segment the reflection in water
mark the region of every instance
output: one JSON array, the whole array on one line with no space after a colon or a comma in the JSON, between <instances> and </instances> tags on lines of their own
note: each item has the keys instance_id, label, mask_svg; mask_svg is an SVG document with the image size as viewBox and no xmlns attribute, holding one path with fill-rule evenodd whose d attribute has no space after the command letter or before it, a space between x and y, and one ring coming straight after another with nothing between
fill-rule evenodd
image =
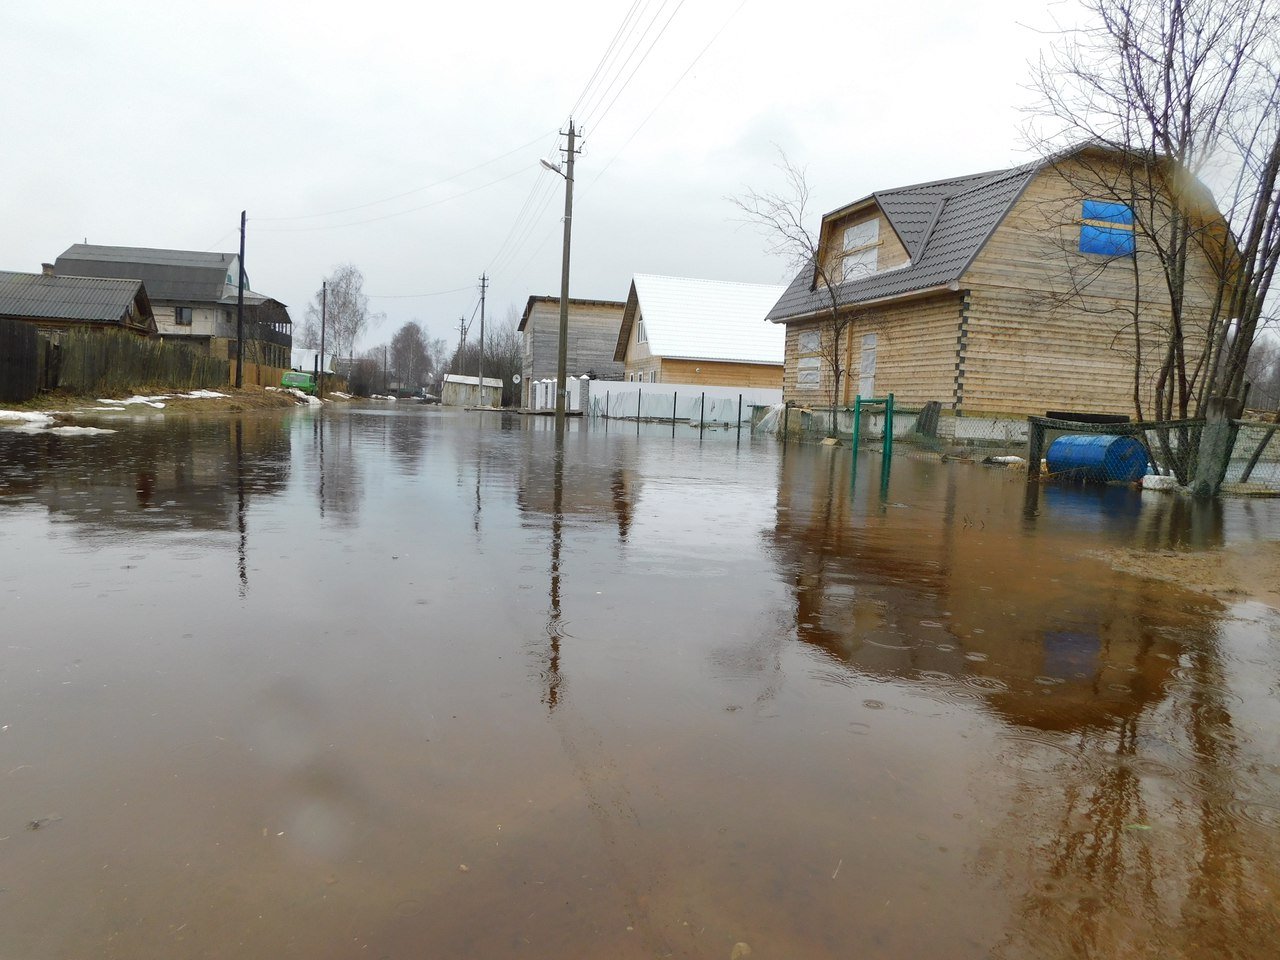
<instances>
[{"instance_id":1,"label":"reflection in water","mask_svg":"<svg viewBox=\"0 0 1280 960\"><path fill-rule=\"evenodd\" d=\"M851 494L846 454L708 431L700 443L661 424L608 431L577 422L557 438L546 420L382 405L256 416L124 421L119 435L71 438L0 431L0 899L0 956L318 956L726 957L743 941L760 957L1271 957L1280 929L1276 859L1280 806L1280 618L1117 575L1094 554L1116 546L1163 551L1277 536L1278 505L1226 503L1206 513L1175 499L1027 488L1018 475L929 458L900 456L887 502L867 483Z\"/></svg>"},{"instance_id":2,"label":"reflection in water","mask_svg":"<svg viewBox=\"0 0 1280 960\"><path fill-rule=\"evenodd\" d=\"M1275 771L1244 784L1225 659L1211 615L1214 603L1125 579L1062 545L1098 533L1156 549L1221 545L1222 509L1171 496L1150 501L1129 490L1049 487L1024 502L1019 522L1008 529L956 482L955 468L946 475L940 530L904 517L884 523L861 511L830 468L815 474L812 461L793 459L782 466L775 550L794 587L796 637L860 676L892 676L947 702L979 701L1005 724L1000 762L1013 787L1000 809L986 811L994 826L981 866L1023 893L996 956L1110 956L1158 944L1161 954L1201 956L1255 955L1277 931L1274 865L1254 855L1264 836L1231 813L1233 805L1265 783L1280 787Z\"/></svg>"}]
</instances>

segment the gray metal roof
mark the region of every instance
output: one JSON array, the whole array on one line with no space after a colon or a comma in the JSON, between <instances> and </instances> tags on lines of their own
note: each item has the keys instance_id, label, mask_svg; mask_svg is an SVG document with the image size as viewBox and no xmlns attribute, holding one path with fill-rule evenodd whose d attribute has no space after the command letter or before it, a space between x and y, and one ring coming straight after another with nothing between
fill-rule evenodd
<instances>
[{"instance_id":1,"label":"gray metal roof","mask_svg":"<svg viewBox=\"0 0 1280 960\"><path fill-rule=\"evenodd\" d=\"M144 281L152 300L184 303L219 302L226 295L229 275L231 286L238 282L237 254L83 244L73 244L56 259L55 273L74 276L135 279Z\"/></svg>"},{"instance_id":2,"label":"gray metal roof","mask_svg":"<svg viewBox=\"0 0 1280 960\"><path fill-rule=\"evenodd\" d=\"M825 222L873 198L903 242L911 259L909 265L857 278L838 287L840 304L850 305L905 295L958 281L1023 190L1043 164L1036 162L1009 169L881 191L826 216ZM830 308L828 296L816 289L812 264L799 272L766 318L779 323Z\"/></svg>"},{"instance_id":3,"label":"gray metal roof","mask_svg":"<svg viewBox=\"0 0 1280 960\"><path fill-rule=\"evenodd\" d=\"M19 318L71 320L75 321L120 323L140 294L146 299L142 281L61 276L0 271L0 316Z\"/></svg>"}]
</instances>

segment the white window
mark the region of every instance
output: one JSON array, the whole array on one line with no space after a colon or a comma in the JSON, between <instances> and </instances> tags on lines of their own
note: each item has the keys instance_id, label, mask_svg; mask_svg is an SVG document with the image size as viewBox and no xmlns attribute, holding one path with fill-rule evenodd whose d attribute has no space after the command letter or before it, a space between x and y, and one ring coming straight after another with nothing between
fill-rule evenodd
<instances>
[{"instance_id":1,"label":"white window","mask_svg":"<svg viewBox=\"0 0 1280 960\"><path fill-rule=\"evenodd\" d=\"M647 334L644 325L643 317L637 314L636 323L636 342L639 344L647 344Z\"/></svg>"},{"instance_id":2,"label":"white window","mask_svg":"<svg viewBox=\"0 0 1280 960\"><path fill-rule=\"evenodd\" d=\"M842 277L845 282L869 275L877 271L879 240L878 235L879 219L873 219L847 228L844 233L842 259Z\"/></svg>"},{"instance_id":3,"label":"white window","mask_svg":"<svg viewBox=\"0 0 1280 960\"><path fill-rule=\"evenodd\" d=\"M656 383L657 374L656 370L650 372L650 382Z\"/></svg>"},{"instance_id":4,"label":"white window","mask_svg":"<svg viewBox=\"0 0 1280 960\"><path fill-rule=\"evenodd\" d=\"M797 339L797 349L800 354L811 354L818 353L820 349L819 331L815 330L808 330L800 333Z\"/></svg>"},{"instance_id":5,"label":"white window","mask_svg":"<svg viewBox=\"0 0 1280 960\"><path fill-rule=\"evenodd\" d=\"M797 386L816 386L820 385L821 367L821 359L817 357L802 357L797 362Z\"/></svg>"}]
</instances>

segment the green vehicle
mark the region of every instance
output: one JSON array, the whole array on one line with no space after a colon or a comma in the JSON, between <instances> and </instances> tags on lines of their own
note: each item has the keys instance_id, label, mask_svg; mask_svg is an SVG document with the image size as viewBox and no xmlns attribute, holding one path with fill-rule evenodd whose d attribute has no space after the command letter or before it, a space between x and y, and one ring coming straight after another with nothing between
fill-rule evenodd
<instances>
[{"instance_id":1,"label":"green vehicle","mask_svg":"<svg viewBox=\"0 0 1280 960\"><path fill-rule=\"evenodd\" d=\"M297 371L291 371L283 374L281 380L281 387L298 389L307 394L314 395L316 391L316 380L314 374Z\"/></svg>"}]
</instances>

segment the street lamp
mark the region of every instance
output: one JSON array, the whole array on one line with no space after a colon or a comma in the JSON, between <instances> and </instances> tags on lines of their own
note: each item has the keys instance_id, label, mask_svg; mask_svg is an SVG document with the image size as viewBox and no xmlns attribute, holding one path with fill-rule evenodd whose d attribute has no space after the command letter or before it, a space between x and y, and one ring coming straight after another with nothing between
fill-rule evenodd
<instances>
[{"instance_id":1,"label":"street lamp","mask_svg":"<svg viewBox=\"0 0 1280 960\"><path fill-rule=\"evenodd\" d=\"M566 164L564 170L544 158L539 160L542 166L564 178L566 183L560 304L560 318L558 344L555 419L557 432L563 432L566 411L568 306L572 212L573 173L575 153L575 129L571 119L567 134Z\"/></svg>"}]
</instances>

